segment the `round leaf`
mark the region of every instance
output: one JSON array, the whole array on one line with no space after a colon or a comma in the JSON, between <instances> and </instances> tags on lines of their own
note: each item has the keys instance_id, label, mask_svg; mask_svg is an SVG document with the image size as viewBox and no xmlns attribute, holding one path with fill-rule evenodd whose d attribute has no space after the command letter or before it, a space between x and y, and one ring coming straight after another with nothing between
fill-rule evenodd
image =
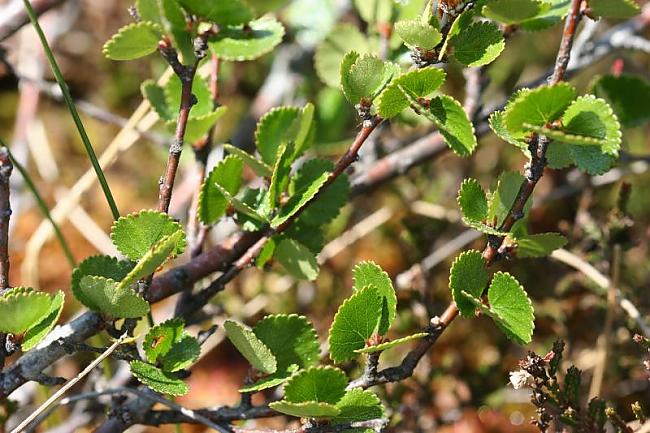
<instances>
[{"instance_id":1,"label":"round leaf","mask_svg":"<svg viewBox=\"0 0 650 433\"><path fill-rule=\"evenodd\" d=\"M141 21L141 22L130 24L120 29L110 40L106 42L103 48L103 52L105 56L113 60L130 60L142 57L152 53L158 49L158 45L161 35L161 30L159 26L153 22Z\"/></svg>"},{"instance_id":2,"label":"round leaf","mask_svg":"<svg viewBox=\"0 0 650 433\"><path fill-rule=\"evenodd\" d=\"M149 210L145 210L122 217L114 223L111 232L111 238L118 250L132 261L137 261L143 257L152 247L166 236L174 234L182 229L181 225L175 221L168 215L157 211ZM174 247L174 255L178 255L182 253L185 248L186 244L185 238L183 236L179 243Z\"/></svg>"},{"instance_id":3,"label":"round leaf","mask_svg":"<svg viewBox=\"0 0 650 433\"><path fill-rule=\"evenodd\" d=\"M271 51L282 42L285 32L284 27L275 18L264 18L250 22L246 28L232 27L227 27L219 31L214 39L209 40L209 45L212 52L224 60L231 61L244 61L253 60Z\"/></svg>"}]
</instances>

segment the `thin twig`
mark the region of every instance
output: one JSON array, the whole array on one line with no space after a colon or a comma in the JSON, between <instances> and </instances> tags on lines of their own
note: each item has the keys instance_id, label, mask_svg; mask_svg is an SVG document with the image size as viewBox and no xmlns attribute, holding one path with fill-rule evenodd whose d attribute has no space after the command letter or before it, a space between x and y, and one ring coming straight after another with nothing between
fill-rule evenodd
<instances>
[{"instance_id":1,"label":"thin twig","mask_svg":"<svg viewBox=\"0 0 650 433\"><path fill-rule=\"evenodd\" d=\"M32 413L15 428L9 433L19 433L31 423L36 418L64 395L67 391L91 372L94 368L111 354L124 340L125 336L122 336L106 349L106 351L94 360L80 373L64 385L38 408Z\"/></svg>"},{"instance_id":2,"label":"thin twig","mask_svg":"<svg viewBox=\"0 0 650 433\"><path fill-rule=\"evenodd\" d=\"M611 340L617 294L620 282L621 258L622 253L620 244L615 244L613 250L613 256L611 268L611 272L612 278L611 283L607 289L606 314L603 331L598 341L598 352L597 361L590 386L589 395L590 400L601 395L601 391L607 364L607 357Z\"/></svg>"},{"instance_id":3,"label":"thin twig","mask_svg":"<svg viewBox=\"0 0 650 433\"><path fill-rule=\"evenodd\" d=\"M603 292L609 289L612 284L609 279L593 266L581 258L567 250L563 249L557 249L549 256L553 259L572 267L580 272L588 278L600 288ZM619 305L637 325L642 334L647 337L650 337L650 329L643 316L638 309L630 300L626 298L620 290L620 288L616 288L616 298Z\"/></svg>"},{"instance_id":4,"label":"thin twig","mask_svg":"<svg viewBox=\"0 0 650 433\"><path fill-rule=\"evenodd\" d=\"M11 214L10 195L10 178L13 168L11 158L7 147L2 146L0 149L0 293L10 287L9 282L9 270L10 266L9 253L9 223Z\"/></svg>"}]
</instances>

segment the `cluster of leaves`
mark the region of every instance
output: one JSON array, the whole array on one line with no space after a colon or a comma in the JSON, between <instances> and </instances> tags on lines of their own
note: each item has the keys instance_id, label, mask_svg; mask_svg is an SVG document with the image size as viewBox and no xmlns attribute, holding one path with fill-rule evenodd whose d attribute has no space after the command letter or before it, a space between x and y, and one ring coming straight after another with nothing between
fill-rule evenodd
<instances>
[{"instance_id":1,"label":"cluster of leaves","mask_svg":"<svg viewBox=\"0 0 650 433\"><path fill-rule=\"evenodd\" d=\"M272 17L258 17L270 9L264 4L252 4L239 0L230 0L211 3L198 0L136 0L137 22L120 29L104 46L104 54L112 60L130 60L142 57L157 51L160 45L170 42L180 55L183 64L194 67L202 57L201 52L195 52L196 47L201 47L203 43L195 44L195 40L206 41L210 51L225 61L245 61L255 59L269 52L281 42L285 33L284 26ZM208 85L204 79L198 76L194 79L192 91L198 102L191 109L185 136L186 142L194 142L204 136L226 112L226 107L214 108ZM162 86L151 80L146 81L141 85L143 96L147 99L168 128L173 129L176 124L181 96L181 82L178 76L174 76Z\"/></svg>"},{"instance_id":2,"label":"cluster of leaves","mask_svg":"<svg viewBox=\"0 0 650 433\"><path fill-rule=\"evenodd\" d=\"M299 167L296 162L310 147L313 141L314 106L308 103L304 108L290 107L277 107L261 117L254 136L259 157L229 145L224 148L232 154L217 164L207 177L200 191L198 216L202 223L209 225L214 224L231 209L242 230L255 231L268 227L280 233L269 239L257 260L257 266L262 267L273 258L278 262L293 276L300 279L314 280L317 276L319 269L316 257L324 245L323 227L337 216L341 207L347 202L349 194L349 181L345 174L340 175L323 190L324 185L329 182L335 165L329 161L317 158L306 160ZM241 178L244 165L266 180L263 188L242 187Z\"/></svg>"},{"instance_id":3,"label":"cluster of leaves","mask_svg":"<svg viewBox=\"0 0 650 433\"><path fill-rule=\"evenodd\" d=\"M224 327L231 342L249 362L258 374L256 381L241 388L241 392L255 392L285 383L283 400L270 404L276 411L299 417L327 418L336 423L376 420L385 416L380 401L372 392L359 389L346 390L348 380L345 374L337 368L316 366L320 358L320 347L316 331L305 317L294 315L272 315L264 318L251 329L233 321L226 321ZM427 337L426 332L390 341L384 338L396 316L397 299L390 278L379 266L372 262L362 262L354 268L354 294L342 304L335 316L329 332L329 356L333 362L344 362L365 353L380 352L416 339Z\"/></svg>"},{"instance_id":4,"label":"cluster of leaves","mask_svg":"<svg viewBox=\"0 0 650 433\"><path fill-rule=\"evenodd\" d=\"M125 260L103 255L90 257L85 260L72 272L72 290L76 298L89 309L99 312L109 319L130 318L138 318L147 314L150 309L149 303L139 293L138 282L150 276L171 257L181 254L187 245L182 226L166 214L155 211L146 210L120 218L115 222L111 230L111 238L118 251L124 255Z\"/></svg>"}]
</instances>

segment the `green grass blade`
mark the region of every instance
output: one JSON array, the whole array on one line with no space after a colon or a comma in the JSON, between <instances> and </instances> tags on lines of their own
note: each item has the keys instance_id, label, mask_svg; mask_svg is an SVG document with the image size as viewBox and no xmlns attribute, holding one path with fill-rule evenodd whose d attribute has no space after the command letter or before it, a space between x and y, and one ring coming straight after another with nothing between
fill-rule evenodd
<instances>
[{"instance_id":1,"label":"green grass blade","mask_svg":"<svg viewBox=\"0 0 650 433\"><path fill-rule=\"evenodd\" d=\"M62 233L58 224L54 221L44 200L35 185L29 174L26 170L16 159L4 142L0 138L0 146L5 147L14 166L20 173L24 180L26 185L33 195L42 214L52 225L55 235L61 246L69 263L72 268L76 268L76 262L69 246Z\"/></svg>"},{"instance_id":2,"label":"green grass blade","mask_svg":"<svg viewBox=\"0 0 650 433\"><path fill-rule=\"evenodd\" d=\"M29 0L24 0L24 4L28 15L39 37L53 73L61 89L65 102L68 107L70 112L84 145L86 151L88 155L110 208L114 219L117 220L120 216L118 209L105 176L75 106L67 85L64 79L50 47L34 12Z\"/></svg>"}]
</instances>

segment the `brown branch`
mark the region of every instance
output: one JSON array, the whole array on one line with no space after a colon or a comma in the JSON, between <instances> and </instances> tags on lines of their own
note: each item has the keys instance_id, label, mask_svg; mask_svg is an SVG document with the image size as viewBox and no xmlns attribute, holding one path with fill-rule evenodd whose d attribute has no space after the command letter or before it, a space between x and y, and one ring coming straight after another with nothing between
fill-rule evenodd
<instances>
[{"instance_id":1,"label":"brown branch","mask_svg":"<svg viewBox=\"0 0 650 433\"><path fill-rule=\"evenodd\" d=\"M10 158L8 151L5 147L0 147L0 293L10 287L9 282L9 269L10 265L9 256L9 223L11 214L10 197L10 177L13 169L13 165Z\"/></svg>"},{"instance_id":2,"label":"brown branch","mask_svg":"<svg viewBox=\"0 0 650 433\"><path fill-rule=\"evenodd\" d=\"M161 180L160 186L158 210L165 213L168 212L175 180L183 147L186 129L190 111L195 102L192 92L192 87L196 70L195 66L182 66L178 60L176 52L171 48L162 47L160 51L174 70L181 82L181 98L176 128L173 142L170 147L167 164L164 176Z\"/></svg>"}]
</instances>

